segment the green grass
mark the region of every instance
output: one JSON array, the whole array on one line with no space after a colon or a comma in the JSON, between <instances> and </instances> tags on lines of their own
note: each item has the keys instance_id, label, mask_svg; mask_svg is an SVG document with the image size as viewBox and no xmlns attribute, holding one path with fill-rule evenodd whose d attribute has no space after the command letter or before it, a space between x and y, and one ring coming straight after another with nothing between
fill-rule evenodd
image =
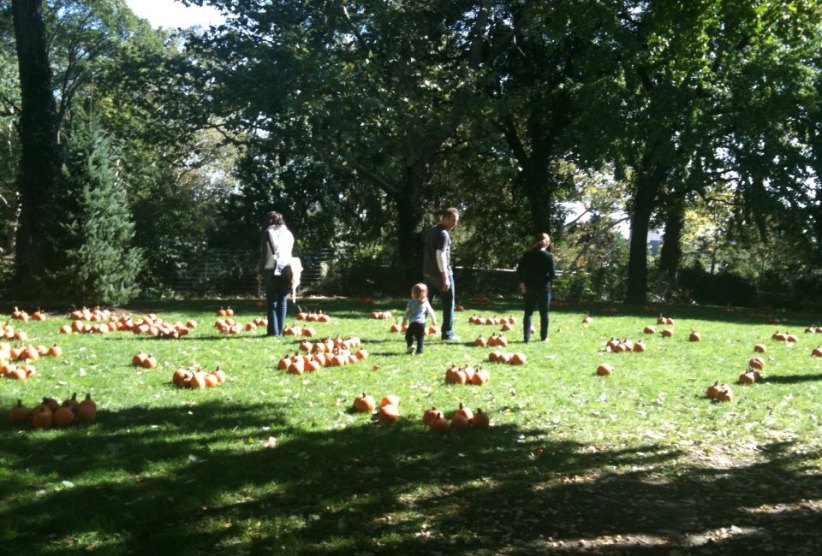
<instances>
[{"instance_id":1,"label":"green grass","mask_svg":"<svg viewBox=\"0 0 822 556\"><path fill-rule=\"evenodd\" d=\"M647 353L604 353L601 348L610 337L640 339L643 326L656 323L655 313L604 313L602 306L552 311L550 342L521 344L521 322L508 334L510 351L524 351L530 361L521 367L484 363L488 350L470 345L475 337L498 328L466 324L470 314L522 316L516 299L457 313L457 331L465 342L456 345L429 338L423 356L406 356L402 336L388 332L390 322L368 320L369 308L343 300L300 300L304 308L330 313L331 324L313 324L320 336L357 334L372 356L354 365L295 377L275 369L278 359L296 349L298 338L269 339L257 332L225 337L212 327L219 302L183 303L132 308L134 315L155 309L165 321L197 319L201 326L181 340L158 340L120 332L107 335L58 335L66 315L54 315L43 323L12 323L28 332L30 343L61 344L64 357L37 361L38 375L27 381L0 380L0 402L7 408L19 397L30 407L45 395L63 399L75 392L90 392L100 406L95 424L45 431L0 424L0 554L42 554L278 553L322 554L424 553L521 554L556 552L650 553L773 550L779 553L815 553L822 542L822 426L822 361L809 355L822 338L802 332L820 316L781 314L778 326L765 314L684 307L661 308L676 320L674 338L647 337ZM419 423L423 411L433 405L449 413L461 402L491 414L491 430L432 434ZM713 404L704 397L705 388L717 380L733 384L760 342L767 344L765 382L751 387L733 386L735 401ZM378 398L389 393L401 396L401 422L385 427L349 410L353 398L364 390ZM169 382L175 368L194 364L225 369L228 382L205 391L177 390ZM450 363L482 365L491 370L491 383L482 387L444 385L444 372ZM136 370L129 361L139 349L155 354L161 364L154 370ZM797 333L800 341L792 348L769 339L776 329ZM260 313L249 303L238 302L236 320L245 323ZM404 300L380 300L375 308L401 313ZM599 362L610 362L616 369L611 377L594 376ZM692 328L703 335L700 343L686 341ZM580 323L587 310L595 319L588 327Z\"/></svg>"}]
</instances>

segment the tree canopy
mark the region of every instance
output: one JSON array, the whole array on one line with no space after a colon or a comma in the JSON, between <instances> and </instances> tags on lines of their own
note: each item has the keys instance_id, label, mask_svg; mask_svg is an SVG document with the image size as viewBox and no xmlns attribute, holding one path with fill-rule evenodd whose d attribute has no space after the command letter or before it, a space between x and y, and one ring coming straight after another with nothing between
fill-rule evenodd
<instances>
[{"instance_id":1,"label":"tree canopy","mask_svg":"<svg viewBox=\"0 0 822 556\"><path fill-rule=\"evenodd\" d=\"M327 0L208 0L227 16L220 25L170 34L152 30L119 0L41 0L49 74L41 74L53 95L34 114L52 113L53 136L70 142L72 114L93 114L115 149L106 150L120 169L126 205L136 227L130 246L144 248L143 287L158 287L209 248L254 253L261 217L274 206L284 213L303 250L339 249L401 269L404 284L420 278L420 234L446 205L464 211L454 253L461 265L486 268L510 266L534 233L550 232L574 273L595 272L590 265L608 266L608 285L574 287L574 291L644 302L651 284L664 280L674 292L682 265L709 273L733 272L753 281L800 274L821 281L822 229L820 70L822 7L817 0L661 3L638 0L571 0L547 3L510 0L331 1ZM2 182L2 211L13 216L14 226L1 229L3 246L24 261L26 231L26 158L24 72L14 71L22 38L5 24L0 59L0 118L19 127L4 136L3 165L17 170L18 180ZM767 268L737 263L742 258L780 250L785 243L796 246L794 257L768 257ZM626 250L607 240L622 213L631 226ZM648 250L649 231L664 230L661 257ZM730 240L739 256L717 258L715 247ZM20 68L43 67L23 60Z\"/></svg>"}]
</instances>

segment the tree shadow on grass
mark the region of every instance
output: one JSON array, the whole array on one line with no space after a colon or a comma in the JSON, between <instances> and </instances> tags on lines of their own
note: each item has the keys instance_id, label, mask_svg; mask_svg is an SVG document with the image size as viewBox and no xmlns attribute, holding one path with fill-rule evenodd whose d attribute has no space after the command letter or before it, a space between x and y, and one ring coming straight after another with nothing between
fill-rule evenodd
<instances>
[{"instance_id":1,"label":"tree shadow on grass","mask_svg":"<svg viewBox=\"0 0 822 556\"><path fill-rule=\"evenodd\" d=\"M822 373L816 373L818 374L802 375L769 375L764 378L763 382L783 384L793 384L805 382L822 381Z\"/></svg>"},{"instance_id":2,"label":"tree shadow on grass","mask_svg":"<svg viewBox=\"0 0 822 556\"><path fill-rule=\"evenodd\" d=\"M602 552L667 552L711 545L726 551L754 550L772 542L783 553L798 552L821 540L818 528L822 477L811 468L818 453L799 453L789 443L764 446L762 462L727 469L696 466L681 452L656 443L629 448L587 445L549 438L544 431L506 426L434 435L410 420L389 427L350 417L335 430L312 430L304 415L292 416L286 406L275 404L243 406L226 403L203 403L188 407L136 408L100 415L97 425L43 433L7 434L2 456L4 466L21 472L0 474L0 547L9 552L78 552L91 543L97 553L157 553L194 554L226 552L328 554L374 553L421 554L487 551L525 554L586 551L594 541Z\"/></svg>"}]
</instances>

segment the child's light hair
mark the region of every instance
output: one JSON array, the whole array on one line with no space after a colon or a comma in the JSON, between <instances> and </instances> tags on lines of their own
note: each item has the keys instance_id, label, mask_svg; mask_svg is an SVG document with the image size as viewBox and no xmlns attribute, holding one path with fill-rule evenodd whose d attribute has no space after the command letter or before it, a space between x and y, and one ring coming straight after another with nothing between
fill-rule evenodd
<instances>
[{"instance_id":1,"label":"child's light hair","mask_svg":"<svg viewBox=\"0 0 822 556\"><path fill-rule=\"evenodd\" d=\"M418 300L423 300L427 299L428 288L425 283L417 283L412 287L411 294L412 298Z\"/></svg>"}]
</instances>

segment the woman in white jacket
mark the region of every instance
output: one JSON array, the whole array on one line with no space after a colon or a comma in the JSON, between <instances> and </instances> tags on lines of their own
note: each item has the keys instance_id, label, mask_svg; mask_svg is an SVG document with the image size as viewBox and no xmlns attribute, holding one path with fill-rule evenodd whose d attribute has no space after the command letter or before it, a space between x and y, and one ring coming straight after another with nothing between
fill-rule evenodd
<instances>
[{"instance_id":1,"label":"woman in white jacket","mask_svg":"<svg viewBox=\"0 0 822 556\"><path fill-rule=\"evenodd\" d=\"M267 331L268 336L282 336L287 310L287 298L291 288L292 273L291 269L292 251L294 244L294 238L279 212L272 211L267 214L261 236L260 259L258 269L262 277L266 293L266 309L268 322Z\"/></svg>"}]
</instances>

